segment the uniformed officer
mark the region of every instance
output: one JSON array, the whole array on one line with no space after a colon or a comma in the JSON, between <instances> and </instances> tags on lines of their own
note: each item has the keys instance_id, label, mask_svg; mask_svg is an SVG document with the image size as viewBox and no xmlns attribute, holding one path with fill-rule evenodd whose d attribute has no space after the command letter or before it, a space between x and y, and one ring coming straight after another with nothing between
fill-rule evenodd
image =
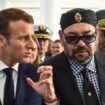
<instances>
[{"instance_id":1,"label":"uniformed officer","mask_svg":"<svg viewBox=\"0 0 105 105\"><path fill-rule=\"evenodd\" d=\"M98 26L100 30L100 33L98 47L98 51L101 52L105 53L105 9L100 9L102 10L98 10L96 13L98 22Z\"/></svg>"},{"instance_id":2,"label":"uniformed officer","mask_svg":"<svg viewBox=\"0 0 105 105\"><path fill-rule=\"evenodd\" d=\"M40 45L40 49L41 61L43 62L49 59L50 57L51 56L47 54L48 50L51 37L52 33L53 33L51 29L52 28L47 27L49 26L44 25L40 24L42 25L37 25L35 28L35 34L38 40Z\"/></svg>"}]
</instances>

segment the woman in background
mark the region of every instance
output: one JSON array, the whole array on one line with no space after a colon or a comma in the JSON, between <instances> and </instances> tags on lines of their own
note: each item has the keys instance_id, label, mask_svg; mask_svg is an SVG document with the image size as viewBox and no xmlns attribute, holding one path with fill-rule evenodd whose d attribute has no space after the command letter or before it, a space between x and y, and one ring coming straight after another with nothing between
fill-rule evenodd
<instances>
[{"instance_id":1,"label":"woman in background","mask_svg":"<svg viewBox=\"0 0 105 105\"><path fill-rule=\"evenodd\" d=\"M34 53L30 63L32 63L36 65L39 65L41 63L40 54L39 52L40 48L39 43L36 37L37 36L34 36L34 40L36 43L36 49Z\"/></svg>"}]
</instances>

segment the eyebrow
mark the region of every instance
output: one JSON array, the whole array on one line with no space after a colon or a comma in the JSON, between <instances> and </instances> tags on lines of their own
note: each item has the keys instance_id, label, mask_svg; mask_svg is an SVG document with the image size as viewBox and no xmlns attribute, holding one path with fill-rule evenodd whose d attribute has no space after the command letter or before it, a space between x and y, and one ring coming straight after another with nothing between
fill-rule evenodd
<instances>
[{"instance_id":1,"label":"eyebrow","mask_svg":"<svg viewBox=\"0 0 105 105\"><path fill-rule=\"evenodd\" d=\"M86 34L92 32L90 30L83 32L83 34ZM92 33L93 33L93 32Z\"/></svg>"},{"instance_id":2,"label":"eyebrow","mask_svg":"<svg viewBox=\"0 0 105 105\"><path fill-rule=\"evenodd\" d=\"M88 31L85 31L81 34L86 34L91 32L91 30L86 30ZM79 33L74 32L70 32L67 34L71 34L76 35ZM95 32L94 31L94 33L95 33Z\"/></svg>"}]
</instances>

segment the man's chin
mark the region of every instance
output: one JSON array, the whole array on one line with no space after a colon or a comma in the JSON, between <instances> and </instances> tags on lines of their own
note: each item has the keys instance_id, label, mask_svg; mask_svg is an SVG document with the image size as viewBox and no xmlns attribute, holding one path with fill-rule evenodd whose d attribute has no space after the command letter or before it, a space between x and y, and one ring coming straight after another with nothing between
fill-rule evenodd
<instances>
[{"instance_id":1,"label":"man's chin","mask_svg":"<svg viewBox=\"0 0 105 105\"><path fill-rule=\"evenodd\" d=\"M23 63L32 63L32 60L29 58L25 58L20 62Z\"/></svg>"},{"instance_id":2,"label":"man's chin","mask_svg":"<svg viewBox=\"0 0 105 105\"><path fill-rule=\"evenodd\" d=\"M90 63L91 57L92 56L88 56L86 57L76 58L79 63L83 65L88 63L89 61Z\"/></svg>"}]
</instances>

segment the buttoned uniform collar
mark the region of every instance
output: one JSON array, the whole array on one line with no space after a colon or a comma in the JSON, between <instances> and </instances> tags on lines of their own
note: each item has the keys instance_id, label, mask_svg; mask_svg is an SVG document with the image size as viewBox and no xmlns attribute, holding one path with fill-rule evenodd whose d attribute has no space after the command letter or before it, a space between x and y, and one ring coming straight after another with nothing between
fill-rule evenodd
<instances>
[{"instance_id":1,"label":"buttoned uniform collar","mask_svg":"<svg viewBox=\"0 0 105 105\"><path fill-rule=\"evenodd\" d=\"M68 58L69 60L69 62L73 71L73 74L76 75L77 75L82 71L83 67L82 65L81 65L75 60ZM95 63L94 56L92 56L92 58L89 64L87 64L86 68L89 69L90 72L96 73Z\"/></svg>"},{"instance_id":2,"label":"buttoned uniform collar","mask_svg":"<svg viewBox=\"0 0 105 105\"><path fill-rule=\"evenodd\" d=\"M6 68L9 68L4 62L0 60L0 71L1 71ZM13 68L17 73L18 71L19 63L17 63L12 67L10 68Z\"/></svg>"}]
</instances>

